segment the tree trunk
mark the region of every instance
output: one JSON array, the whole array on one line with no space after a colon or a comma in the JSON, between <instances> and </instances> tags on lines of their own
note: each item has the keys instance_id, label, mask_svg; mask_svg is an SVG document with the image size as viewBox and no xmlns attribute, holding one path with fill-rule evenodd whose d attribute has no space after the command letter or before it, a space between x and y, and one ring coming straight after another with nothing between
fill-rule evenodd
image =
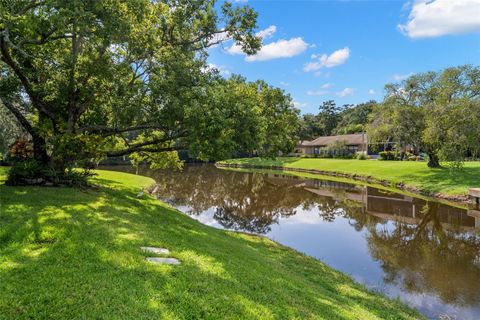
<instances>
[{"instance_id":1,"label":"tree trunk","mask_svg":"<svg viewBox=\"0 0 480 320\"><path fill-rule=\"evenodd\" d=\"M40 163L44 165L48 165L50 159L47 153L46 143L45 139L35 134L32 138L33 146L34 158Z\"/></svg>"},{"instance_id":2,"label":"tree trunk","mask_svg":"<svg viewBox=\"0 0 480 320\"><path fill-rule=\"evenodd\" d=\"M438 168L442 167L440 165L439 159L435 152L428 152L429 159L427 165L428 167L433 168Z\"/></svg>"}]
</instances>

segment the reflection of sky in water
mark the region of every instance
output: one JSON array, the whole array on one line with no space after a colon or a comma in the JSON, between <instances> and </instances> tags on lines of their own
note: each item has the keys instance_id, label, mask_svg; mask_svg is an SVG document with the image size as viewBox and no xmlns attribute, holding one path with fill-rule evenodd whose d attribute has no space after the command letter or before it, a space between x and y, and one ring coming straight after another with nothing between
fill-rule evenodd
<instances>
[{"instance_id":1,"label":"reflection of sky in water","mask_svg":"<svg viewBox=\"0 0 480 320\"><path fill-rule=\"evenodd\" d=\"M480 319L480 235L475 227L480 225L480 219L476 219L465 210L373 188L354 186L347 183L324 180L295 179L279 174L268 174L237 172L219 170L212 166L187 166L183 172L153 172L152 175L159 184L161 198L202 223L217 228L232 228L236 230L263 234L276 241L320 260L332 267L347 274L370 289L382 292L393 298L398 298L432 318L453 319Z\"/></svg>"},{"instance_id":2,"label":"reflection of sky in water","mask_svg":"<svg viewBox=\"0 0 480 320\"><path fill-rule=\"evenodd\" d=\"M424 313L429 317L437 319L447 315L452 319L480 319L480 307L474 308L464 308L443 303L436 295L427 293L417 293L405 292L398 285L383 282L384 273L379 262L371 258L366 238L368 234L367 230L356 231L349 223L349 219L339 216L332 222L323 220L319 215L319 209L315 207L309 210L304 210L301 206L296 208L296 214L288 217L280 217L277 224L273 224L270 231L266 235L271 239L322 261L330 266L347 274L370 289L379 291L393 298L397 298ZM193 218L206 225L221 229L225 228L214 219L215 207L211 207L201 213L189 215ZM389 221L378 228L386 228L390 230L394 228L394 222ZM190 206L176 206L181 212L191 212Z\"/></svg>"},{"instance_id":3,"label":"reflection of sky in water","mask_svg":"<svg viewBox=\"0 0 480 320\"><path fill-rule=\"evenodd\" d=\"M352 228L348 223L348 219L338 217L333 223L324 221L319 217L317 208L310 211L305 211L297 207L297 214L288 218L280 218L278 225L272 226L272 231L268 233L268 237L278 242L286 245L313 257L317 258L331 266L355 277L372 279L372 285L381 281L382 274L377 263L373 262L370 258L368 252L368 247L363 238L365 232L351 232Z\"/></svg>"}]
</instances>

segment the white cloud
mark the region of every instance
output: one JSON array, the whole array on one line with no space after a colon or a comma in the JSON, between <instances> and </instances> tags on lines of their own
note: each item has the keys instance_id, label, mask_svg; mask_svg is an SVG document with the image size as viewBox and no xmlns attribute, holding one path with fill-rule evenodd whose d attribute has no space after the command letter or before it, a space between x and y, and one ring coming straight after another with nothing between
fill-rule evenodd
<instances>
[{"instance_id":1,"label":"white cloud","mask_svg":"<svg viewBox=\"0 0 480 320\"><path fill-rule=\"evenodd\" d=\"M260 37L263 39L269 38L272 37L275 32L276 32L277 28L275 25L272 25L268 27L267 28L256 33L256 36Z\"/></svg>"},{"instance_id":2,"label":"white cloud","mask_svg":"<svg viewBox=\"0 0 480 320\"><path fill-rule=\"evenodd\" d=\"M394 77L392 77L394 81L402 81L408 78L413 75L413 73L410 73L406 74L396 74L392 76Z\"/></svg>"},{"instance_id":3,"label":"white cloud","mask_svg":"<svg viewBox=\"0 0 480 320\"><path fill-rule=\"evenodd\" d=\"M307 91L307 95L312 96L320 96L327 95L331 93L331 92L327 90L330 89L333 85L330 83L326 83L320 86L321 89L319 90L311 90Z\"/></svg>"},{"instance_id":4,"label":"white cloud","mask_svg":"<svg viewBox=\"0 0 480 320\"><path fill-rule=\"evenodd\" d=\"M226 52L232 55L240 55L245 53L242 50L241 46L240 46L235 43L230 47L226 49Z\"/></svg>"},{"instance_id":5,"label":"white cloud","mask_svg":"<svg viewBox=\"0 0 480 320\"><path fill-rule=\"evenodd\" d=\"M261 50L254 55L245 57L245 60L249 62L256 61L264 61L281 58L287 58L295 56L304 52L308 48L308 44L300 37L287 40L282 39L275 42L270 43L266 45L262 46Z\"/></svg>"},{"instance_id":6,"label":"white cloud","mask_svg":"<svg viewBox=\"0 0 480 320\"><path fill-rule=\"evenodd\" d=\"M312 96L321 96L329 94L329 91L325 90L309 90L308 92L307 90L307 95Z\"/></svg>"},{"instance_id":7,"label":"white cloud","mask_svg":"<svg viewBox=\"0 0 480 320\"><path fill-rule=\"evenodd\" d=\"M211 71L218 70L219 74L223 76L227 76L231 75L231 74L230 70L226 69L228 68L224 66L220 66L212 63L210 63L206 66L205 70L207 71Z\"/></svg>"},{"instance_id":8,"label":"white cloud","mask_svg":"<svg viewBox=\"0 0 480 320\"><path fill-rule=\"evenodd\" d=\"M332 84L330 83L326 83L322 85L321 88L324 89L328 89L332 87Z\"/></svg>"},{"instance_id":9,"label":"white cloud","mask_svg":"<svg viewBox=\"0 0 480 320\"><path fill-rule=\"evenodd\" d=\"M329 55L325 54L318 55L314 53L311 57L314 61L305 64L303 69L305 72L316 71L322 68L331 68L342 64L346 62L350 55L350 50L347 46L343 48L338 50Z\"/></svg>"},{"instance_id":10,"label":"white cloud","mask_svg":"<svg viewBox=\"0 0 480 320\"><path fill-rule=\"evenodd\" d=\"M244 59L249 62L256 61L263 61L281 58L287 58L295 56L305 51L309 45L300 36L289 40L281 39L277 41L262 45L262 47L255 55L247 56ZM258 32L255 34L264 40L273 36L278 28L274 24ZM244 55L244 53L239 45L238 46L235 42L231 47L227 48L226 52L232 55Z\"/></svg>"},{"instance_id":11,"label":"white cloud","mask_svg":"<svg viewBox=\"0 0 480 320\"><path fill-rule=\"evenodd\" d=\"M275 25L271 25L265 29L260 31L256 33L256 36L260 37L264 39L272 37L276 30L277 29ZM241 47L235 43L232 46L226 49L226 52L232 55L240 55L244 54Z\"/></svg>"},{"instance_id":12,"label":"white cloud","mask_svg":"<svg viewBox=\"0 0 480 320\"><path fill-rule=\"evenodd\" d=\"M281 86L285 87L289 86L289 83L287 82L281 81L280 84Z\"/></svg>"},{"instance_id":13,"label":"white cloud","mask_svg":"<svg viewBox=\"0 0 480 320\"><path fill-rule=\"evenodd\" d=\"M344 97L349 96L354 94L355 89L351 88L345 88L341 91L336 93L337 96L340 97Z\"/></svg>"},{"instance_id":14,"label":"white cloud","mask_svg":"<svg viewBox=\"0 0 480 320\"><path fill-rule=\"evenodd\" d=\"M306 107L307 105L307 103L297 102L299 101L293 101L293 103L294 107L300 109L298 108Z\"/></svg>"},{"instance_id":15,"label":"white cloud","mask_svg":"<svg viewBox=\"0 0 480 320\"><path fill-rule=\"evenodd\" d=\"M374 89L369 89L368 92L369 95L375 95L376 93Z\"/></svg>"},{"instance_id":16,"label":"white cloud","mask_svg":"<svg viewBox=\"0 0 480 320\"><path fill-rule=\"evenodd\" d=\"M436 37L446 35L459 34L475 32L480 32L480 0L416 0L413 4L408 20L405 24L398 25L399 30L411 38L419 38Z\"/></svg>"}]
</instances>

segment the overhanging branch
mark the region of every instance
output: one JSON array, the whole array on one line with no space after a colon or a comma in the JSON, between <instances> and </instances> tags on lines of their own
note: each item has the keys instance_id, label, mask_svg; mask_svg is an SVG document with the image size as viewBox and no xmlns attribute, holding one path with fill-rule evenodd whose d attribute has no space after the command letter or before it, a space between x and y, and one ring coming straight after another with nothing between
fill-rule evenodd
<instances>
[{"instance_id":1,"label":"overhanging branch","mask_svg":"<svg viewBox=\"0 0 480 320\"><path fill-rule=\"evenodd\" d=\"M163 152L174 151L182 149L181 147L177 146L175 147L148 147L130 148L122 150L114 151L110 151L106 153L108 157L116 157L121 156L128 155L135 152L152 152L156 153Z\"/></svg>"},{"instance_id":2,"label":"overhanging branch","mask_svg":"<svg viewBox=\"0 0 480 320\"><path fill-rule=\"evenodd\" d=\"M97 125L98 126L92 126L79 128L76 132L87 132L96 134L100 134L105 136L135 131L142 130L154 130L152 129L161 130L166 128L158 124L143 124L145 125L140 125L121 128L117 128Z\"/></svg>"},{"instance_id":3,"label":"overhanging branch","mask_svg":"<svg viewBox=\"0 0 480 320\"><path fill-rule=\"evenodd\" d=\"M117 150L107 151L106 154L111 157L116 156L121 156L130 154L136 152L162 152L179 150L185 147L180 145L164 147L160 145L168 142L172 142L176 139L181 138L186 136L186 133L182 133L174 136L170 136L139 143L129 145L128 148L121 150Z\"/></svg>"},{"instance_id":4,"label":"overhanging branch","mask_svg":"<svg viewBox=\"0 0 480 320\"><path fill-rule=\"evenodd\" d=\"M34 128L32 126L26 118L19 109L14 106L12 102L0 96L0 100L5 107L14 115L17 120L21 125L31 136L35 136L37 135Z\"/></svg>"},{"instance_id":5,"label":"overhanging branch","mask_svg":"<svg viewBox=\"0 0 480 320\"><path fill-rule=\"evenodd\" d=\"M9 46L10 42L7 30L2 30L4 31L0 31L0 59L6 63L13 71L16 74L30 98L34 106L42 112L47 115L52 119L55 119L55 115L46 107L44 103L33 89L31 83L18 63L14 60L9 51Z\"/></svg>"}]
</instances>

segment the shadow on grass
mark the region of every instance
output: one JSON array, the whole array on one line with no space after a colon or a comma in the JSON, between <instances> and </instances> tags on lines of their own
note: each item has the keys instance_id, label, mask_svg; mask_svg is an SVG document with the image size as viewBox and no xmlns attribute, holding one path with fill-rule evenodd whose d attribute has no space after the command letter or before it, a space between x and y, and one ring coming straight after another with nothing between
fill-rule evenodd
<instances>
[{"instance_id":1,"label":"shadow on grass","mask_svg":"<svg viewBox=\"0 0 480 320\"><path fill-rule=\"evenodd\" d=\"M116 185L116 190L106 188L96 191L81 192L73 189L35 188L30 187L11 189L0 187L2 201L0 251L0 318L30 319L37 318L69 319L76 318L128 318L149 319L182 318L186 319L225 318L265 319L270 318L366 318L375 316L385 319L413 318L415 313L377 295L365 293L348 278L314 260L261 238L231 233L207 227L151 199L136 199L135 188L121 188ZM182 260L181 266L156 266L143 261L146 255L138 249L142 245L161 246L170 249L173 256Z\"/></svg>"}]
</instances>

